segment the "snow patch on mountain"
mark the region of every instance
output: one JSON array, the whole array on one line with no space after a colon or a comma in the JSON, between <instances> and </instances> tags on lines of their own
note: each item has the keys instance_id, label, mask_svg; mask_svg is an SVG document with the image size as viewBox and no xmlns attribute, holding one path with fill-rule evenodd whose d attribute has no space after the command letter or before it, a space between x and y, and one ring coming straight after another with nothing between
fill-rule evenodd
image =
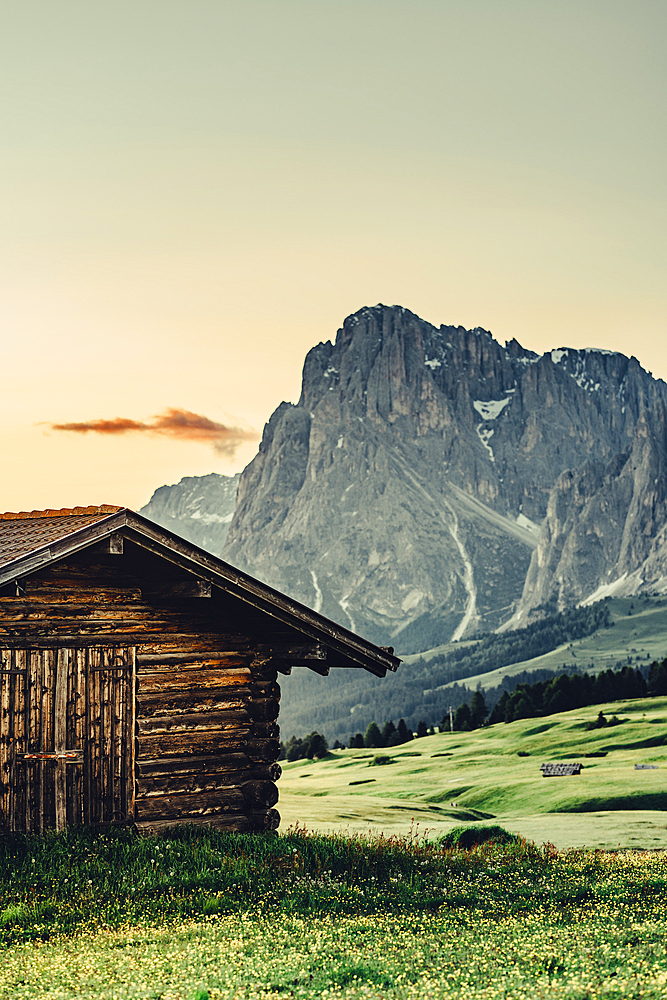
<instances>
[{"instance_id":1,"label":"snow patch on mountain","mask_svg":"<svg viewBox=\"0 0 667 1000\"><path fill-rule=\"evenodd\" d=\"M486 401L480 400L473 400L473 405L484 421L497 419L497 418L510 401L510 399L507 398L503 399Z\"/></svg>"}]
</instances>

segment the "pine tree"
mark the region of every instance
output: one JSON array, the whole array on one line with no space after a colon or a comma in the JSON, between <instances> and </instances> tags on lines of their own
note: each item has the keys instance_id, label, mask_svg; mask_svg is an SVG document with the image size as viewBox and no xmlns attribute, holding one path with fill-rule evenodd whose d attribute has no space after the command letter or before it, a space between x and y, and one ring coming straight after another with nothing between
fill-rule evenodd
<instances>
[{"instance_id":1,"label":"pine tree","mask_svg":"<svg viewBox=\"0 0 667 1000\"><path fill-rule=\"evenodd\" d=\"M396 733L396 728L392 720L387 720L382 730L382 738L384 742L383 745L386 747L393 745L392 740Z\"/></svg>"},{"instance_id":2,"label":"pine tree","mask_svg":"<svg viewBox=\"0 0 667 1000\"><path fill-rule=\"evenodd\" d=\"M320 759L325 757L328 751L328 745L324 736L314 731L306 738L305 756L310 759L316 758Z\"/></svg>"},{"instance_id":3,"label":"pine tree","mask_svg":"<svg viewBox=\"0 0 667 1000\"><path fill-rule=\"evenodd\" d=\"M472 722L472 727L477 728L483 725L488 713L488 711L482 691L476 690L472 696L470 704L470 711Z\"/></svg>"},{"instance_id":4,"label":"pine tree","mask_svg":"<svg viewBox=\"0 0 667 1000\"><path fill-rule=\"evenodd\" d=\"M469 731L472 727L472 719L469 705L465 703L457 709L454 718L454 731Z\"/></svg>"},{"instance_id":5,"label":"pine tree","mask_svg":"<svg viewBox=\"0 0 667 1000\"><path fill-rule=\"evenodd\" d=\"M364 738L364 746L368 748L377 748L383 746L382 735L377 724L373 721L368 726Z\"/></svg>"},{"instance_id":6,"label":"pine tree","mask_svg":"<svg viewBox=\"0 0 667 1000\"><path fill-rule=\"evenodd\" d=\"M667 695L667 659L664 659L659 665L657 661L653 662L650 667L648 682L649 692L652 696L662 696Z\"/></svg>"},{"instance_id":7,"label":"pine tree","mask_svg":"<svg viewBox=\"0 0 667 1000\"><path fill-rule=\"evenodd\" d=\"M400 739L400 744L406 743L412 740L413 736L412 732L407 726L404 719L402 717L399 721L397 729L397 733Z\"/></svg>"}]
</instances>

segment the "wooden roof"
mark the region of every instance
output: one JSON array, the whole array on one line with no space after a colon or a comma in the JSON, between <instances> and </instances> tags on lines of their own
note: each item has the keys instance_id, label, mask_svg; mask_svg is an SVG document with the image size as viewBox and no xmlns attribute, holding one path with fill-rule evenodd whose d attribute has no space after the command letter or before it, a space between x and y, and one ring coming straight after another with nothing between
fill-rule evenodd
<instances>
[{"instance_id":1,"label":"wooden roof","mask_svg":"<svg viewBox=\"0 0 667 1000\"><path fill-rule=\"evenodd\" d=\"M318 648L310 663L308 653L301 662L323 674L329 666L360 666L381 677L389 670L395 671L400 662L391 648L379 647L244 573L222 560L127 508L104 506L0 514L0 587L17 580L106 538L117 534L218 588L247 606L297 631Z\"/></svg>"}]
</instances>

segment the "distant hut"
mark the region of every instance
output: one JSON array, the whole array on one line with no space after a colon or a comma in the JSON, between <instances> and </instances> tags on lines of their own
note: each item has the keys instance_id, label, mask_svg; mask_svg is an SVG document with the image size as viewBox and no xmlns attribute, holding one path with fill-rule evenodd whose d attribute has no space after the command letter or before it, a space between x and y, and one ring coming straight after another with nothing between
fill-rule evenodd
<instances>
[{"instance_id":1,"label":"distant hut","mask_svg":"<svg viewBox=\"0 0 667 1000\"><path fill-rule=\"evenodd\" d=\"M359 667L382 677L400 664L391 649L379 648L128 509L104 506L0 514L0 831L38 832L78 825L127 824L153 830L179 823L208 823L233 831L263 831L278 827L277 810L279 673L288 674L293 666L304 666L326 676L331 666Z\"/></svg>"}]
</instances>

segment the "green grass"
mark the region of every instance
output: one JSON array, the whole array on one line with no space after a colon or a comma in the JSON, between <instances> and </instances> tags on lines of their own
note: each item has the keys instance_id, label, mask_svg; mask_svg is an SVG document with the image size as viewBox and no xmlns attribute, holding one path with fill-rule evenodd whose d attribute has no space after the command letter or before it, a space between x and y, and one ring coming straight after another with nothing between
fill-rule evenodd
<instances>
[{"instance_id":1,"label":"green grass","mask_svg":"<svg viewBox=\"0 0 667 1000\"><path fill-rule=\"evenodd\" d=\"M541 656L519 662L468 678L461 682L474 691L478 684L485 690L499 685L504 677L541 669L561 671L564 664L577 665L583 670L596 673L613 667L630 656L635 666L639 655L643 663L664 659L667 651L667 598L636 597L632 598L611 598L609 605L613 627L602 629L590 636L564 644ZM456 647L452 643L424 653L403 657L407 665L421 657L429 660Z\"/></svg>"},{"instance_id":2,"label":"green grass","mask_svg":"<svg viewBox=\"0 0 667 1000\"><path fill-rule=\"evenodd\" d=\"M0 841L0 943L75 932L83 928L115 927L143 920L157 921L239 912L250 909L305 913L320 910L333 914L421 910L442 897L443 888L433 889L431 871L435 847L412 839L311 836L298 829L279 835L248 835L224 833L208 827L181 827L160 837L142 837L125 828L103 833L81 830L37 837L17 836Z\"/></svg>"},{"instance_id":3,"label":"green grass","mask_svg":"<svg viewBox=\"0 0 667 1000\"><path fill-rule=\"evenodd\" d=\"M341 998L348 1000L454 1000L458 998L588 1000L619 997L667 998L667 959L663 933L667 916L667 854L660 851L560 851L545 841L667 848L667 816L661 809L667 753L667 698L615 703L602 708L626 721L612 729L586 730L599 707L491 727L471 733L440 734L383 752L340 751L323 760L286 764L279 807L283 815L335 833L308 834L303 826L267 836L226 834L202 827L179 828L159 837L141 837L122 829L99 834L87 831L0 840L0 997L15 1000L266 1000L270 997ZM578 759L585 765L581 777L542 779L540 762ZM384 828L384 835L345 835L345 829ZM634 763L659 763L656 771L634 771Z\"/></svg>"},{"instance_id":4,"label":"green grass","mask_svg":"<svg viewBox=\"0 0 667 1000\"><path fill-rule=\"evenodd\" d=\"M336 751L320 762L301 761L285 764L278 807L286 823L301 822L312 829L361 831L371 829L398 834L406 832L412 822L438 835L469 819L497 822L538 842L551 841L562 847L667 847L667 788L664 781L667 764L667 697L617 702L509 724L502 723L470 733L438 734L390 750L391 765L369 769L374 757L360 758L357 751ZM539 766L543 761L580 761L584 766L579 777L543 778ZM608 718L615 714L625 721L620 725L587 732L586 725L596 718L601 707ZM634 763L657 763L659 770L634 771Z\"/></svg>"},{"instance_id":5,"label":"green grass","mask_svg":"<svg viewBox=\"0 0 667 1000\"><path fill-rule=\"evenodd\" d=\"M561 853L510 839L506 845L491 842L468 850L444 849L432 842L307 836L301 832L273 838L228 837L189 830L176 837L140 840L126 836L60 836L31 842L40 876L26 881L26 857L15 872L6 868L2 882L24 887L23 915L17 920L14 941L5 945L0 963L0 996L15 1000L76 998L190 1000L257 1000L279 996L447 1000L460 997L529 998L664 997L667 993L667 957L663 943L667 912L667 860L662 853L605 854L601 852ZM86 926L47 929L44 918L31 937L24 911L33 912L38 895L56 911L65 902L58 886L65 847L71 852L86 851L88 860L69 895L84 895L91 915ZM153 905L157 894L172 899L168 885L159 885L150 859L169 853L179 866L171 880L182 888L187 885L190 899L211 899L211 879L230 897L230 912L201 912L178 918L167 908L161 916ZM86 887L86 870L99 879L110 862L112 877L135 876L145 867L148 881L130 913L117 927L109 924L107 885L92 894ZM272 868L268 881L263 870L269 858L284 860L297 851L295 867ZM259 880L261 893L248 882L238 890L238 871ZM343 912L332 906L335 885L348 901ZM280 904L299 896L301 911Z\"/></svg>"}]
</instances>

